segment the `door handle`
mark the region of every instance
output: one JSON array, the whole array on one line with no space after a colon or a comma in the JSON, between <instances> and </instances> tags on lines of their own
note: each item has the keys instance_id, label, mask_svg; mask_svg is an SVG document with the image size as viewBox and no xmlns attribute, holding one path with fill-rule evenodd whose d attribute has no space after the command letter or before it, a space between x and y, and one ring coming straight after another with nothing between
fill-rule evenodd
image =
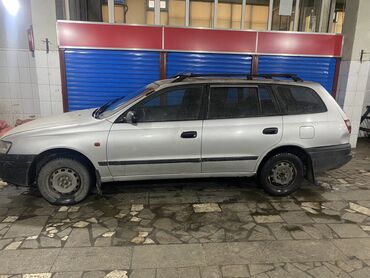
<instances>
[{"instance_id":1,"label":"door handle","mask_svg":"<svg viewBox=\"0 0 370 278\"><path fill-rule=\"evenodd\" d=\"M269 127L271 128L267 128L263 129L263 134L267 135L271 135L279 133L278 132L278 128L274 127Z\"/></svg>"},{"instance_id":2,"label":"door handle","mask_svg":"<svg viewBox=\"0 0 370 278\"><path fill-rule=\"evenodd\" d=\"M197 132L195 131L186 131L181 133L181 138L191 138L189 139L193 138L196 138L197 136Z\"/></svg>"}]
</instances>

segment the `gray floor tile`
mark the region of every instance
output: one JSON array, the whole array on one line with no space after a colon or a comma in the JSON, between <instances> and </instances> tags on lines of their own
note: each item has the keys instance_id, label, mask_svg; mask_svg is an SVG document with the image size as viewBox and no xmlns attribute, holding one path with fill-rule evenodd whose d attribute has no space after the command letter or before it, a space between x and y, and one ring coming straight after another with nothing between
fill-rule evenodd
<instances>
[{"instance_id":1,"label":"gray floor tile","mask_svg":"<svg viewBox=\"0 0 370 278\"><path fill-rule=\"evenodd\" d=\"M131 257L131 252L132 252L130 247L91 247L89 248L63 248L60 253L55 262L52 268L52 272L79 271L101 270L122 269L127 269L130 267Z\"/></svg>"}]
</instances>

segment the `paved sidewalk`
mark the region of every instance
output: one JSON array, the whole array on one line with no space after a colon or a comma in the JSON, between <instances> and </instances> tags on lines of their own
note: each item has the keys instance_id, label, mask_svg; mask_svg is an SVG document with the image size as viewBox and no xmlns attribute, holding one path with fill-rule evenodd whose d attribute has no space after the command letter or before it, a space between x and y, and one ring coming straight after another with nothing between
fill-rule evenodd
<instances>
[{"instance_id":1,"label":"paved sidewalk","mask_svg":"<svg viewBox=\"0 0 370 278\"><path fill-rule=\"evenodd\" d=\"M96 278L103 277L170 277L215 277L256 277L260 278L281 277L370 277L370 140L361 140L351 163L338 170L331 171L320 177L320 186L304 184L298 192L289 197L279 198L270 197L257 187L253 180L229 179L136 182L105 185L103 197L90 196L88 200L76 206L68 207L51 206L40 197L37 191L0 184L0 277L72 277Z\"/></svg>"}]
</instances>

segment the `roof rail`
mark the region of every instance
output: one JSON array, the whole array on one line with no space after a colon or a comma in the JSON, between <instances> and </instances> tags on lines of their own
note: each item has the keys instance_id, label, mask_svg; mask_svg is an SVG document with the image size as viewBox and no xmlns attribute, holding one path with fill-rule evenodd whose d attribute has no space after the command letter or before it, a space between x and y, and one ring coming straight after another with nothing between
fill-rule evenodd
<instances>
[{"instance_id":1,"label":"roof rail","mask_svg":"<svg viewBox=\"0 0 370 278\"><path fill-rule=\"evenodd\" d=\"M173 83L178 82L180 82L187 78L192 77L243 77L247 78L248 75L247 74L237 73L210 73L202 74L186 73L182 73L171 77L169 78L174 78Z\"/></svg>"},{"instance_id":2,"label":"roof rail","mask_svg":"<svg viewBox=\"0 0 370 278\"><path fill-rule=\"evenodd\" d=\"M250 80L251 80L254 78L263 78L268 79L279 78L289 78L296 82L303 82L304 80L300 78L297 74L253 74L246 77Z\"/></svg>"},{"instance_id":3,"label":"roof rail","mask_svg":"<svg viewBox=\"0 0 370 278\"><path fill-rule=\"evenodd\" d=\"M188 73L184 73L182 74L178 74L174 76L170 77L175 79L171 82L173 83L180 82L190 77L243 77L249 80L253 80L253 78L263 78L268 79L279 78L289 78L296 82L301 82L305 81L298 76L299 75L293 74L252 74L230 73L214 73L200 74Z\"/></svg>"}]
</instances>

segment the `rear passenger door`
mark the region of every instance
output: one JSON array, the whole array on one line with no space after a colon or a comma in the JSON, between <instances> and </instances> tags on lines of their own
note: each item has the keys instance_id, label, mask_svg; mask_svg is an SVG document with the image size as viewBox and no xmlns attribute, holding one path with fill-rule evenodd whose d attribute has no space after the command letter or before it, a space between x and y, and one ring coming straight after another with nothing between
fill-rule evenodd
<instances>
[{"instance_id":1,"label":"rear passenger door","mask_svg":"<svg viewBox=\"0 0 370 278\"><path fill-rule=\"evenodd\" d=\"M266 85L211 85L209 88L208 103L208 107L203 126L202 149L202 173L208 173L251 172L255 171L257 159L268 149L277 144L281 140L282 134L282 118L279 114L276 103L270 87Z\"/></svg>"}]
</instances>

